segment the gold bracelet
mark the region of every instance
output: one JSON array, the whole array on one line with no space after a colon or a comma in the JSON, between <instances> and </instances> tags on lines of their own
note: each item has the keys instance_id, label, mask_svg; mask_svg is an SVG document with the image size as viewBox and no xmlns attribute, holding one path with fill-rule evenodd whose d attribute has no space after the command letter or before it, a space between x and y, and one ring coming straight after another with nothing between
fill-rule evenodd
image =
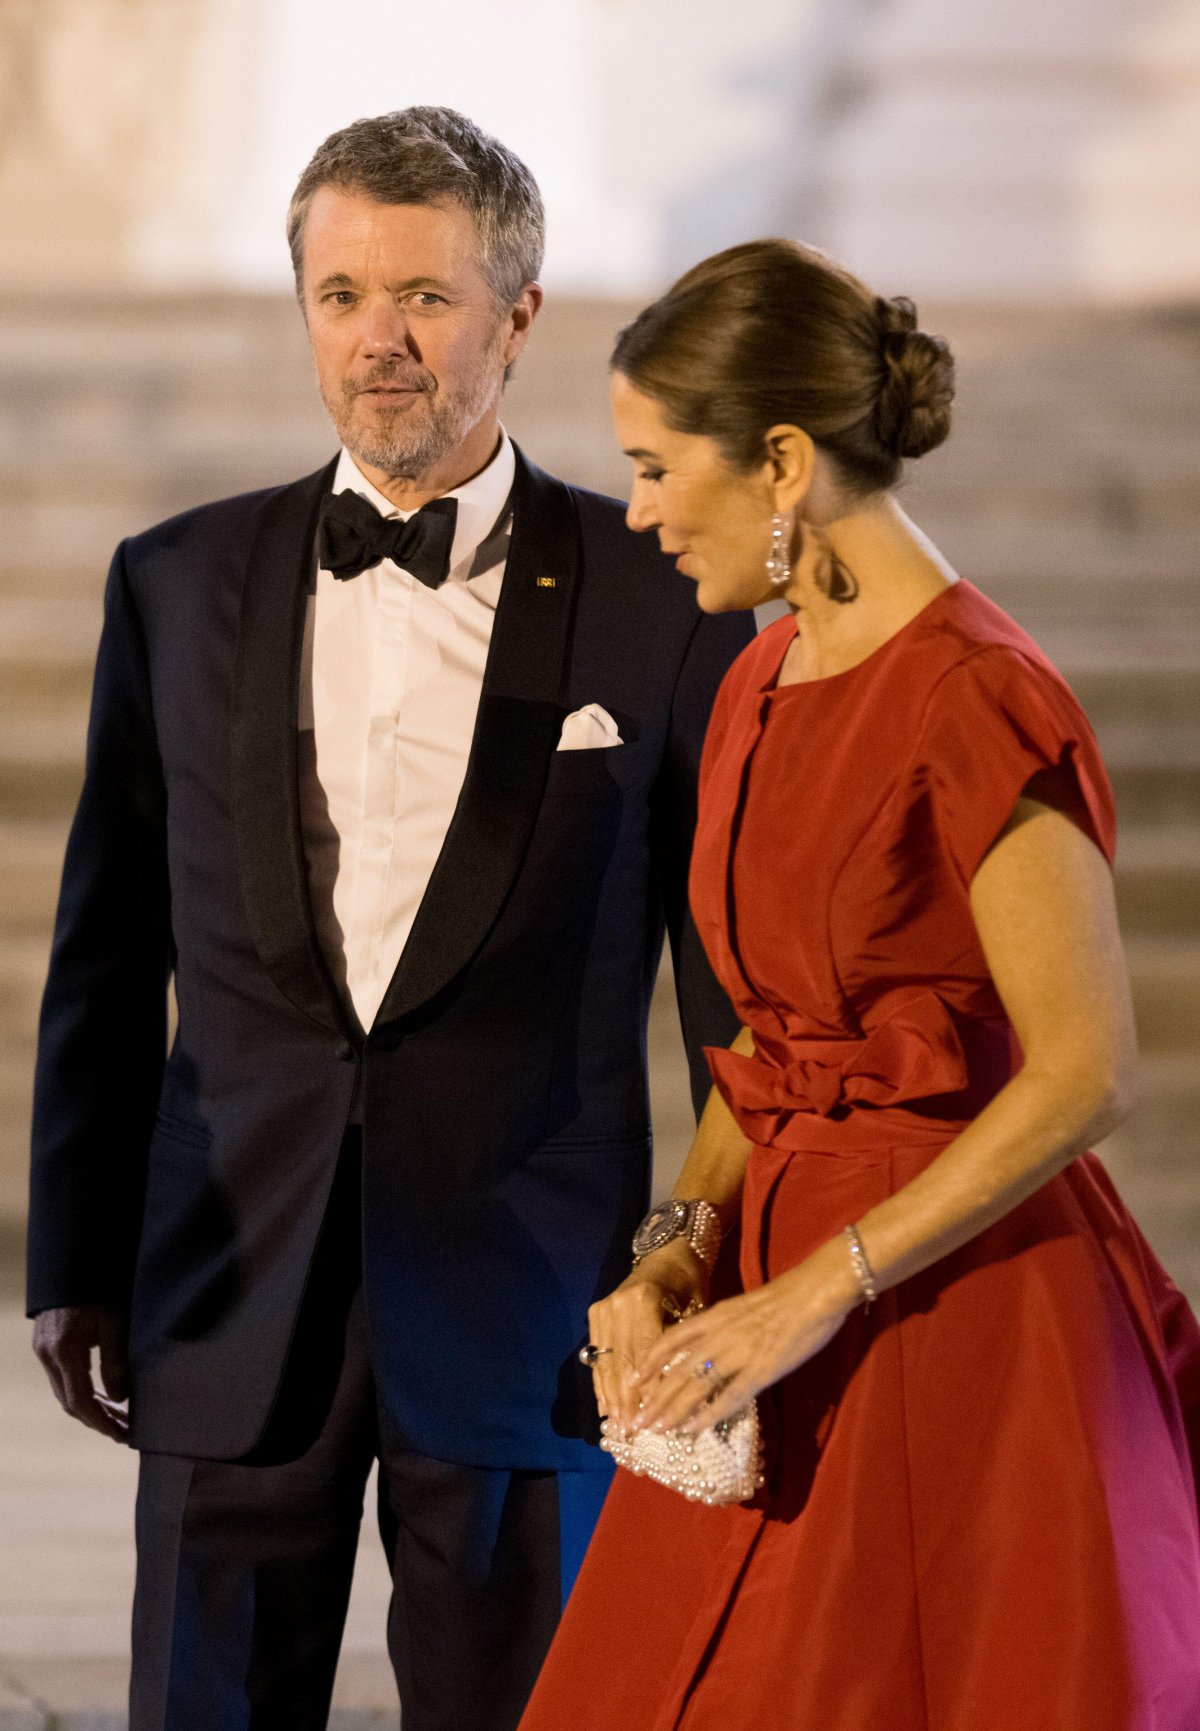
<instances>
[{"instance_id":1,"label":"gold bracelet","mask_svg":"<svg viewBox=\"0 0 1200 1731\"><path fill-rule=\"evenodd\" d=\"M875 1276L862 1244L857 1226L849 1223L842 1230L847 1241L850 1258L854 1273L867 1308L873 1303L879 1295Z\"/></svg>"}]
</instances>

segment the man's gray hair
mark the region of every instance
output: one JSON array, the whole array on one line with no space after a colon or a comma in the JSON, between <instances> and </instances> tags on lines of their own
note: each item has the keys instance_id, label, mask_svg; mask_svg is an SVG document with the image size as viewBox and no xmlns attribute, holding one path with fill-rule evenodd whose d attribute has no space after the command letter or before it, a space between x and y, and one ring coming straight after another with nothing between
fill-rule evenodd
<instances>
[{"instance_id":1,"label":"man's gray hair","mask_svg":"<svg viewBox=\"0 0 1200 1731\"><path fill-rule=\"evenodd\" d=\"M323 185L360 192L381 203L431 205L454 199L472 215L479 243L479 262L498 308L512 306L525 286L537 279L543 260L545 236L544 208L535 179L520 158L461 114L446 107L419 106L357 121L326 138L301 175L288 208L287 231L298 295L302 295L304 232L311 199Z\"/></svg>"}]
</instances>

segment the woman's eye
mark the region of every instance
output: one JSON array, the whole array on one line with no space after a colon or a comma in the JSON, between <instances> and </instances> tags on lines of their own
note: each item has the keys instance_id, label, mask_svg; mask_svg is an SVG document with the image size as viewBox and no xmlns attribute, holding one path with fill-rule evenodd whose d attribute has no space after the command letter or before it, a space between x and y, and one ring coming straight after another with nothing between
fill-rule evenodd
<instances>
[{"instance_id":1,"label":"woman's eye","mask_svg":"<svg viewBox=\"0 0 1200 1731\"><path fill-rule=\"evenodd\" d=\"M665 471L661 470L643 470L637 472L636 478L642 481L653 482L657 482L661 480Z\"/></svg>"}]
</instances>

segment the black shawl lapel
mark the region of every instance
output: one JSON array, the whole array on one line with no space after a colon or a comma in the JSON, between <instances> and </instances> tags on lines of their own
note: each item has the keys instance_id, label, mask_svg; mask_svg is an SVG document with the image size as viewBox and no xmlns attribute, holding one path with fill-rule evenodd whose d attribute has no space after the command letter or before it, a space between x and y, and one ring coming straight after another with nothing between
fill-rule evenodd
<instances>
[{"instance_id":1,"label":"black shawl lapel","mask_svg":"<svg viewBox=\"0 0 1200 1731\"><path fill-rule=\"evenodd\" d=\"M344 1037L351 1032L315 935L303 849L298 786L298 701L305 606L312 573L318 512L334 476L336 461L323 470L279 491L264 509L245 570L235 682L233 721L233 801L240 871L249 923L261 960L285 996L308 1016Z\"/></svg>"},{"instance_id":2,"label":"black shawl lapel","mask_svg":"<svg viewBox=\"0 0 1200 1731\"><path fill-rule=\"evenodd\" d=\"M488 655L468 766L456 811L400 961L377 1016L376 1026L411 1014L459 974L483 942L499 914L526 853L562 722L561 694L579 560L579 525L570 492L562 483L533 466L518 451L512 537Z\"/></svg>"}]
</instances>

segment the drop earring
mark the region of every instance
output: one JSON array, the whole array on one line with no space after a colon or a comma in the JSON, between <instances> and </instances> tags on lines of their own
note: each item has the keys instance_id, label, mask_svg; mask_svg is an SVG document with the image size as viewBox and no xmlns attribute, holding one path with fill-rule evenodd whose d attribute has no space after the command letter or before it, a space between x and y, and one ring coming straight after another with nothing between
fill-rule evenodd
<instances>
[{"instance_id":1,"label":"drop earring","mask_svg":"<svg viewBox=\"0 0 1200 1731\"><path fill-rule=\"evenodd\" d=\"M773 587L782 588L790 581L792 570L787 544L790 520L777 512L773 515L771 529L771 541L765 564L767 578Z\"/></svg>"}]
</instances>

